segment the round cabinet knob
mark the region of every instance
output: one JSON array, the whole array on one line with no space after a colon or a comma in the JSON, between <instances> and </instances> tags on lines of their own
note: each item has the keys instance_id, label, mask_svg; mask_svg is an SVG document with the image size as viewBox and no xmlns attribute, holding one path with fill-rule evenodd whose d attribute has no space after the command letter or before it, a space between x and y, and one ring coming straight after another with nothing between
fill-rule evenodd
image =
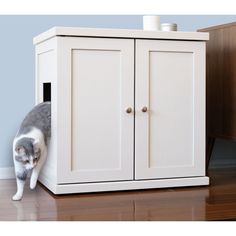
<instances>
[{"instance_id":1,"label":"round cabinet knob","mask_svg":"<svg viewBox=\"0 0 236 236\"><path fill-rule=\"evenodd\" d=\"M142 108L142 112L147 112L148 108L146 106Z\"/></svg>"},{"instance_id":2,"label":"round cabinet knob","mask_svg":"<svg viewBox=\"0 0 236 236\"><path fill-rule=\"evenodd\" d=\"M131 113L132 112L132 108L130 107L126 109L126 113Z\"/></svg>"}]
</instances>

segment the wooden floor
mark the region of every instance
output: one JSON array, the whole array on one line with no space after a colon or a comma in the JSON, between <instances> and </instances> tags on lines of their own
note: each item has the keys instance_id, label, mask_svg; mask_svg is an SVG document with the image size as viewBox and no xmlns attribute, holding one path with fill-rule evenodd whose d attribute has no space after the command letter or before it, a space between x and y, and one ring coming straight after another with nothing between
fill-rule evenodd
<instances>
[{"instance_id":1,"label":"wooden floor","mask_svg":"<svg viewBox=\"0 0 236 236\"><path fill-rule=\"evenodd\" d=\"M213 169L208 172L211 179L211 185L208 187L195 187L152 190L134 191L119 192L92 194L82 194L54 196L50 192L40 185L37 186L36 190L32 191L27 187L22 201L18 202L11 201L12 194L14 193L16 188L15 181L11 180L0 180L0 221L9 220L45 220L49 221L54 220L78 221L85 220L90 221L95 220L112 221L147 221L151 220L155 221L160 220L183 220L187 221L196 220L236 220L236 168L227 168L225 169Z\"/></svg>"}]
</instances>

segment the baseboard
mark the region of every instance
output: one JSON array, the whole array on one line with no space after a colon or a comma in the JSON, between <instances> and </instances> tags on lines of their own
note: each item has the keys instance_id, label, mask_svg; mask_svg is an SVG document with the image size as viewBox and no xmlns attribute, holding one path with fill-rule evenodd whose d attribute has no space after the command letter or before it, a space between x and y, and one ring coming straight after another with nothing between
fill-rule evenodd
<instances>
[{"instance_id":1,"label":"baseboard","mask_svg":"<svg viewBox=\"0 0 236 236\"><path fill-rule=\"evenodd\" d=\"M15 176L14 167L0 167L0 179L11 179L15 178Z\"/></svg>"}]
</instances>

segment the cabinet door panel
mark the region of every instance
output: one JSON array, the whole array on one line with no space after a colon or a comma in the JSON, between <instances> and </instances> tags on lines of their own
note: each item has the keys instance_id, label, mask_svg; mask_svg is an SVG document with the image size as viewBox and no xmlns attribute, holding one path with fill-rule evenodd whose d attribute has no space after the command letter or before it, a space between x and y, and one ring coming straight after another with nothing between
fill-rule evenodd
<instances>
[{"instance_id":1,"label":"cabinet door panel","mask_svg":"<svg viewBox=\"0 0 236 236\"><path fill-rule=\"evenodd\" d=\"M66 158L57 164L60 166L62 175L59 181L60 183L91 182L125 180L133 180L133 145L134 117L134 113L126 114L126 108L130 106L133 110L134 98L134 40L118 39L84 38L73 38L67 37L62 40L64 60L69 62L65 70L66 75L64 80L71 94L69 103L71 108L69 112L72 116L69 118L70 126L67 131L68 137L71 137L71 145L68 141L68 150L71 156Z\"/></svg>"},{"instance_id":2,"label":"cabinet door panel","mask_svg":"<svg viewBox=\"0 0 236 236\"><path fill-rule=\"evenodd\" d=\"M135 149L136 179L163 178L183 177L192 176L201 176L205 174L204 162L205 154L205 95L204 42L186 42L154 40L137 40L136 45L136 108ZM147 113L140 110L145 106L149 107Z\"/></svg>"}]
</instances>

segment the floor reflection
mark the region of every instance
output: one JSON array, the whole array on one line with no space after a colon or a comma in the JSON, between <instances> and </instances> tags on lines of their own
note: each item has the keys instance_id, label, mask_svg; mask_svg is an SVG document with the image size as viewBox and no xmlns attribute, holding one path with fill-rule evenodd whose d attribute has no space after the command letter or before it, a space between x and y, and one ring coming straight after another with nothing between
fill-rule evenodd
<instances>
[{"instance_id":1,"label":"floor reflection","mask_svg":"<svg viewBox=\"0 0 236 236\"><path fill-rule=\"evenodd\" d=\"M13 201L12 203L13 205L16 209L16 220L21 221L29 220L30 221L34 221L38 219L37 214L37 209L34 203L29 205L30 204L25 204L25 202L23 201Z\"/></svg>"},{"instance_id":2,"label":"floor reflection","mask_svg":"<svg viewBox=\"0 0 236 236\"><path fill-rule=\"evenodd\" d=\"M156 190L134 191L115 193L85 194L60 197L56 201L58 220L134 220L138 221L149 220L206 220L206 200L209 195L209 190L205 188L188 188L187 190L179 189L178 192L169 189L167 190Z\"/></svg>"},{"instance_id":3,"label":"floor reflection","mask_svg":"<svg viewBox=\"0 0 236 236\"><path fill-rule=\"evenodd\" d=\"M79 194L55 196L42 185L38 185L36 190L32 191L26 186L23 200L19 202L12 201L11 198L16 189L16 183L12 180L0 180L0 220L18 220L22 221L39 220L58 220L69 221L73 220L82 221L131 221L162 220L166 221L175 220L183 220L187 221L192 220L236 220L236 168L227 171L217 170L210 172L211 180L210 187L196 187L148 190L138 191L113 192L105 193Z\"/></svg>"},{"instance_id":4,"label":"floor reflection","mask_svg":"<svg viewBox=\"0 0 236 236\"><path fill-rule=\"evenodd\" d=\"M43 220L47 218L50 220L57 220L57 211L56 202L55 198L46 191L42 187L38 185L34 191L29 189L29 183L26 183L23 199L20 201L12 201L11 199L16 190L16 185L15 181L11 180L0 181L0 221L4 220L21 221L28 221Z\"/></svg>"},{"instance_id":5,"label":"floor reflection","mask_svg":"<svg viewBox=\"0 0 236 236\"><path fill-rule=\"evenodd\" d=\"M51 193L39 184L34 192L26 186L23 200L18 202L11 201L11 197L15 190L15 183L11 180L0 182L0 193L3 199L0 203L0 220L17 220L21 221L42 220L63 220L94 221L99 220L110 221L130 221L134 220L138 221L147 220L206 220L206 203L209 198L209 189L205 187L153 190L117 192L103 193L66 195L56 196Z\"/></svg>"},{"instance_id":6,"label":"floor reflection","mask_svg":"<svg viewBox=\"0 0 236 236\"><path fill-rule=\"evenodd\" d=\"M209 195L209 189L199 189L189 188L186 190L179 189L177 192L172 190L173 191L168 192L153 194L150 197L148 194L139 199L136 199L135 204L135 220L175 220L173 221L182 220L206 220L206 200Z\"/></svg>"}]
</instances>

